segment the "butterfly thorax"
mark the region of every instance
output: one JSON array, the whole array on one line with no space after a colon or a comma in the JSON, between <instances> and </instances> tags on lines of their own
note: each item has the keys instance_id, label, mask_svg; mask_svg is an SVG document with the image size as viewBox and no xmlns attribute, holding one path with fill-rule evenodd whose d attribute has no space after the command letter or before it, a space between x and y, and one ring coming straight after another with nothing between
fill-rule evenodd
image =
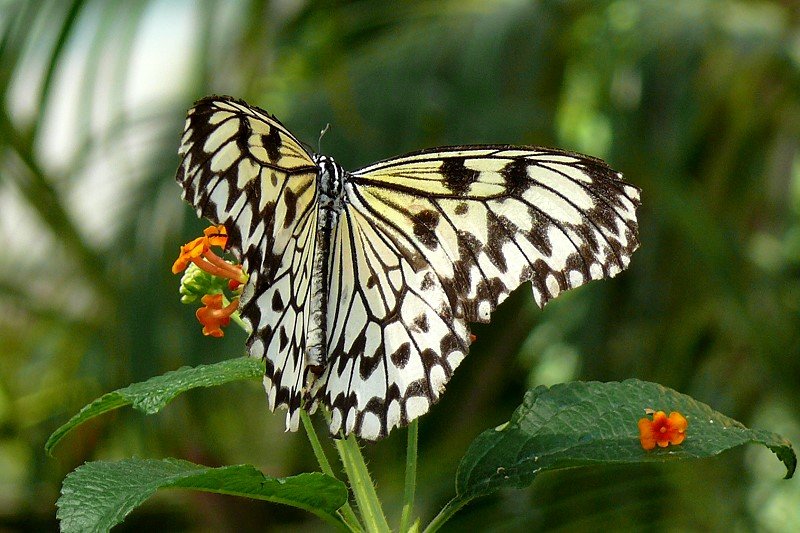
<instances>
[{"instance_id":1,"label":"butterfly thorax","mask_svg":"<svg viewBox=\"0 0 800 533\"><path fill-rule=\"evenodd\" d=\"M322 155L315 155L314 160L318 167L317 182L317 228L314 249L314 259L311 280L311 298L309 314L308 335L305 353L307 371L305 379L308 388L324 370L327 363L328 341L327 335L328 275L330 260L330 246L331 236L337 224L344 205L343 190L343 179L346 172L332 158Z\"/></svg>"},{"instance_id":2,"label":"butterfly thorax","mask_svg":"<svg viewBox=\"0 0 800 533\"><path fill-rule=\"evenodd\" d=\"M321 210L332 210L341 213L343 201L343 179L346 174L345 170L329 156L315 154L313 158L318 167L317 184L319 194L318 205Z\"/></svg>"}]
</instances>

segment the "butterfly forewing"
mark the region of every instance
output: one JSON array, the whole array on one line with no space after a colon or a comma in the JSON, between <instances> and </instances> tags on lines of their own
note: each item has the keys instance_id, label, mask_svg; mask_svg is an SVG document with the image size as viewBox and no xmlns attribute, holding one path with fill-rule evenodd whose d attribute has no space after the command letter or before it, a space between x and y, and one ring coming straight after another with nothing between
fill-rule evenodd
<instances>
[{"instance_id":1,"label":"butterfly forewing","mask_svg":"<svg viewBox=\"0 0 800 533\"><path fill-rule=\"evenodd\" d=\"M590 280L614 275L627 266L631 254L638 245L635 211L639 204L639 190L623 182L618 174L599 159L548 149L495 146L437 148L377 163L353 174L354 191L375 219L386 220L414 235L418 246L406 257L413 263L422 261L432 265L459 316L471 321L488 321L492 310L515 288L525 281L531 280L536 301L541 306L564 290L578 286Z\"/></svg>"},{"instance_id":2,"label":"butterfly forewing","mask_svg":"<svg viewBox=\"0 0 800 533\"><path fill-rule=\"evenodd\" d=\"M250 354L266 359L265 383L270 407L290 406L288 424L296 430L298 420L296 414L303 400L306 336L309 328L311 277L317 230L316 187L317 167L301 144L273 117L264 111L234 99L211 97L197 102L188 115L180 153L184 157L177 178L185 190L184 197L212 222L225 225L230 235L229 246L241 255L243 268L251 276L241 299L241 315L253 330L248 342Z\"/></svg>"},{"instance_id":3,"label":"butterfly forewing","mask_svg":"<svg viewBox=\"0 0 800 533\"><path fill-rule=\"evenodd\" d=\"M241 299L241 313L254 329L248 341L250 354L266 359L265 383L271 408L288 406L287 429L297 429L299 408L329 407L332 433L356 434L374 441L428 411L467 352L470 341L467 322L488 322L493 310L519 285L530 280L537 305L542 306L560 292L621 271L638 245L636 214L640 193L600 160L568 152L533 147L469 146L436 148L381 161L351 174L341 171L341 187L276 119L264 111L228 97L212 97L199 101L189 114L181 149L183 161L178 173L185 197L202 215L227 227L232 248L239 253L250 278ZM320 202L319 184L341 196ZM315 271L314 254L323 257L328 272ZM309 331L316 340L324 325L323 341L310 349ZM325 289L325 298L313 298L314 284Z\"/></svg>"}]
</instances>

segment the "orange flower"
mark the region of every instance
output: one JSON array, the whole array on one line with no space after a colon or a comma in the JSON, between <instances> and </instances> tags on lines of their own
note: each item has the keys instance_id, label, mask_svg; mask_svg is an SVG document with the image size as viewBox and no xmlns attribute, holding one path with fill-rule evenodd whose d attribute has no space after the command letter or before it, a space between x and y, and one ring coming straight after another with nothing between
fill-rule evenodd
<instances>
[{"instance_id":1,"label":"orange flower","mask_svg":"<svg viewBox=\"0 0 800 533\"><path fill-rule=\"evenodd\" d=\"M229 325L231 319L230 317L238 308L239 301L237 298L223 308L223 295L220 293L204 295L201 300L204 306L196 311L196 317L203 326L203 334L208 336L221 337L225 334L220 327Z\"/></svg>"},{"instance_id":2,"label":"orange flower","mask_svg":"<svg viewBox=\"0 0 800 533\"><path fill-rule=\"evenodd\" d=\"M688 423L686 419L680 413L672 411L668 417L663 411L658 411L653 414L652 420L647 417L642 418L638 422L638 426L640 433L640 442L642 447L646 450L654 449L657 445L660 447L666 447L671 444L678 445L684 441L685 437L685 433Z\"/></svg>"},{"instance_id":3,"label":"orange flower","mask_svg":"<svg viewBox=\"0 0 800 533\"><path fill-rule=\"evenodd\" d=\"M225 247L227 243L227 232L225 227L221 225L209 227L204 230L204 236L197 238L182 246L179 256L172 266L172 272L176 274L186 269L191 262L201 269L213 275L243 283L248 279L239 265L233 265L222 259L211 250L211 246Z\"/></svg>"},{"instance_id":4,"label":"orange flower","mask_svg":"<svg viewBox=\"0 0 800 533\"><path fill-rule=\"evenodd\" d=\"M173 274L176 274L186 269L193 260L200 257L208 248L208 241L207 237L199 237L180 247L181 248L179 256L173 264L172 269Z\"/></svg>"}]
</instances>

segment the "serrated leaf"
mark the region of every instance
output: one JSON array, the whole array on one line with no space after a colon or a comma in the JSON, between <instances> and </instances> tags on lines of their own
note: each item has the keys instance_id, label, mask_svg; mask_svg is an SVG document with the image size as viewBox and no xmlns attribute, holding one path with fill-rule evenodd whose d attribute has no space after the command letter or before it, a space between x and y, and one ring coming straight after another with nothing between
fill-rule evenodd
<instances>
[{"instance_id":1,"label":"serrated leaf","mask_svg":"<svg viewBox=\"0 0 800 533\"><path fill-rule=\"evenodd\" d=\"M526 394L524 401L506 425L483 432L471 445L458 467L456 487L458 506L471 499L507 487L524 487L530 485L539 473L549 470L596 464L643 463L710 457L737 446L751 442L765 445L774 452L787 468L787 478L792 476L798 461L789 441L776 434L760 430L752 430L686 395L657 384L632 379L621 382L576 382L547 387L537 387ZM640 445L637 421L645 415L645 409L681 412L688 421L685 441L680 445L646 451Z\"/></svg>"},{"instance_id":2,"label":"serrated leaf","mask_svg":"<svg viewBox=\"0 0 800 533\"><path fill-rule=\"evenodd\" d=\"M310 511L330 523L342 525L335 513L348 499L347 489L341 481L321 473L307 473L285 478L275 478L266 476L251 465L241 465L212 468L176 459L153 460L127 459L116 462L91 462L83 465L68 475L63 484L61 496L57 502L58 514L62 532L103 532L122 522L127 515L159 489L180 488L240 496L289 505Z\"/></svg>"},{"instance_id":3,"label":"serrated leaf","mask_svg":"<svg viewBox=\"0 0 800 533\"><path fill-rule=\"evenodd\" d=\"M56 430L49 438L45 445L46 452L50 454L57 443L74 428L92 418L112 410L128 405L147 414L153 414L159 411L177 396L193 388L218 386L227 382L250 379L262 379L264 372L264 362L258 359L247 357L242 357L213 364L194 367L184 367L152 378L144 382L136 383L106 394L87 405L67 422Z\"/></svg>"}]
</instances>

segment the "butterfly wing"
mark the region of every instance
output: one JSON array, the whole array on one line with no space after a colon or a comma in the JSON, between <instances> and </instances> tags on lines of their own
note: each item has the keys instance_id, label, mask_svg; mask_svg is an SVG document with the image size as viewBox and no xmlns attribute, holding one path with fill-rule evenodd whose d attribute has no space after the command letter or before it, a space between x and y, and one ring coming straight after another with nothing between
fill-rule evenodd
<instances>
[{"instance_id":1,"label":"butterfly wing","mask_svg":"<svg viewBox=\"0 0 800 533\"><path fill-rule=\"evenodd\" d=\"M241 316L252 328L247 347L251 355L264 358L266 362L265 386L270 408L288 406L287 427L297 429L298 411L304 395L306 333L309 329L312 267L316 243L317 217L316 165L297 139L273 117L262 110L228 97L208 97L197 102L189 112L179 153L183 159L176 178L184 189L184 198L197 209L199 215L227 227L231 250L241 257L243 269L251 275L240 300Z\"/></svg>"},{"instance_id":2,"label":"butterfly wing","mask_svg":"<svg viewBox=\"0 0 800 533\"><path fill-rule=\"evenodd\" d=\"M380 162L353 173L353 190L375 218L414 234L417 245L407 258L413 262L425 261L433 266L452 302L468 321L488 322L492 310L515 288L525 281L531 281L536 302L540 307L564 290L579 286L590 280L614 276L628 265L630 256L638 246L636 208L640 205L639 189L624 182L619 174L599 159L552 149L505 146L469 146L427 150Z\"/></svg>"},{"instance_id":3,"label":"butterfly wing","mask_svg":"<svg viewBox=\"0 0 800 533\"><path fill-rule=\"evenodd\" d=\"M488 322L492 311L519 285L530 280L537 305L541 306L564 290L582 285L590 280L613 276L627 266L631 254L638 247L636 213L640 193L600 160L577 154L548 149L499 146L472 146L431 149L380 162L351 174L345 183L346 208L333 239L328 317L329 365L314 389L315 399L332 408L331 429L374 439L426 412L438 398L469 345L467 322Z\"/></svg>"}]
</instances>

